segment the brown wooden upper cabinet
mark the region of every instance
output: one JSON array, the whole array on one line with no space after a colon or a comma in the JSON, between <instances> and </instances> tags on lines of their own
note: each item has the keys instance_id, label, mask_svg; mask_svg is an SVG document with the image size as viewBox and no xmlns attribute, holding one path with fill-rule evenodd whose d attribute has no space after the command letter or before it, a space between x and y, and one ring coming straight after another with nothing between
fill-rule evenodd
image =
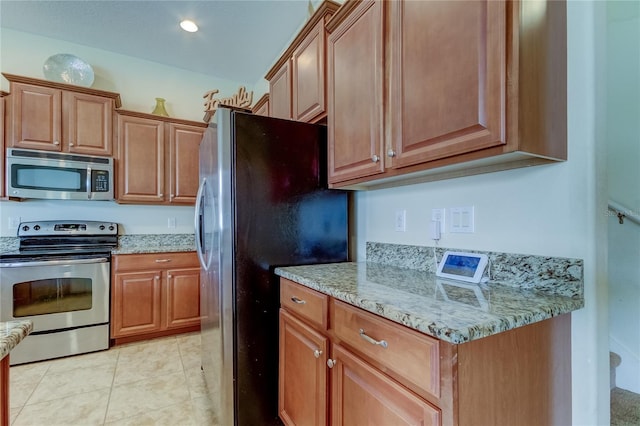
<instances>
[{"instance_id":1,"label":"brown wooden upper cabinet","mask_svg":"<svg viewBox=\"0 0 640 426\"><path fill-rule=\"evenodd\" d=\"M339 8L339 4L329 0L325 0L318 8L288 48L267 74L265 78L269 81L269 114L273 117L309 122L318 122L326 117L326 36L325 25Z\"/></svg>"},{"instance_id":2,"label":"brown wooden upper cabinet","mask_svg":"<svg viewBox=\"0 0 640 426\"><path fill-rule=\"evenodd\" d=\"M385 1L365 0L346 2L326 25L329 34L327 51L329 176L330 186L355 189L383 187L513 168L566 159L566 5L564 1L546 1L545 7L529 2L488 0L452 1Z\"/></svg>"},{"instance_id":3,"label":"brown wooden upper cabinet","mask_svg":"<svg viewBox=\"0 0 640 426\"><path fill-rule=\"evenodd\" d=\"M72 85L58 83L2 73L10 83L10 94L7 98L7 146L24 148L103 156L112 156L113 111L121 105L119 94Z\"/></svg>"},{"instance_id":4,"label":"brown wooden upper cabinet","mask_svg":"<svg viewBox=\"0 0 640 426\"><path fill-rule=\"evenodd\" d=\"M117 178L117 193L116 198L119 203L160 204L194 204L198 189L199 145L206 127L204 123L161 117L149 114L120 110L117 115L118 135Z\"/></svg>"}]
</instances>

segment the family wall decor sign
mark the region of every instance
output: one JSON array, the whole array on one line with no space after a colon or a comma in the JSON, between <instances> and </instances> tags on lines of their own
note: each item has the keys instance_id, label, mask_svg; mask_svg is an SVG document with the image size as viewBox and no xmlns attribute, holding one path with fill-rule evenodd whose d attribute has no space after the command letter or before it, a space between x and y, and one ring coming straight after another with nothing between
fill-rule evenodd
<instances>
[{"instance_id":1,"label":"family wall decor sign","mask_svg":"<svg viewBox=\"0 0 640 426\"><path fill-rule=\"evenodd\" d=\"M237 92L230 97L222 98L215 98L215 95L219 93L219 89L214 89L207 92L202 96L205 100L204 107L205 115L203 119L207 124L215 113L219 106L230 106L239 108L250 109L253 97L253 91L248 92L244 86L240 86Z\"/></svg>"}]
</instances>

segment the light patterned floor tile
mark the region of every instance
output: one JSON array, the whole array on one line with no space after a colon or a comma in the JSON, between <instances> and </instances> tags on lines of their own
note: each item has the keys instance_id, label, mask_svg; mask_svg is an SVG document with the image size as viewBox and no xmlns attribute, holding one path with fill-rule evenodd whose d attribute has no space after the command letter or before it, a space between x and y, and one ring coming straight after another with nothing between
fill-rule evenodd
<instances>
[{"instance_id":1,"label":"light patterned floor tile","mask_svg":"<svg viewBox=\"0 0 640 426\"><path fill-rule=\"evenodd\" d=\"M107 426L174 426L178 425L183 426L202 426L195 421L191 400L186 402L169 406L165 408L149 412L139 415L116 421L106 423Z\"/></svg>"},{"instance_id":2,"label":"light patterned floor tile","mask_svg":"<svg viewBox=\"0 0 640 426\"><path fill-rule=\"evenodd\" d=\"M102 425L104 421L110 389L104 389L96 391L83 393L67 397L25 406L13 422L12 426L57 425Z\"/></svg>"},{"instance_id":3,"label":"light patterned floor tile","mask_svg":"<svg viewBox=\"0 0 640 426\"><path fill-rule=\"evenodd\" d=\"M201 368L200 333L192 333L117 346L105 351L11 367L10 373L11 399L11 425L50 426L103 425L106 419L109 426L177 425L184 426L208 426L217 424L214 413L209 404Z\"/></svg>"},{"instance_id":4,"label":"light patterned floor tile","mask_svg":"<svg viewBox=\"0 0 640 426\"><path fill-rule=\"evenodd\" d=\"M184 402L189 400L190 396L184 373L182 372L175 374L161 374L153 378L131 383L120 385L115 385L112 390L107 415L107 421L115 421L143 414L169 406Z\"/></svg>"},{"instance_id":5,"label":"light patterned floor tile","mask_svg":"<svg viewBox=\"0 0 640 426\"><path fill-rule=\"evenodd\" d=\"M39 383L44 375L50 367L50 362L47 361L18 365L10 367L10 385L26 383L35 384Z\"/></svg>"},{"instance_id":6,"label":"light patterned floor tile","mask_svg":"<svg viewBox=\"0 0 640 426\"><path fill-rule=\"evenodd\" d=\"M46 373L31 396L26 403L28 405L74 395L95 391L101 389L108 389L112 386L115 367L106 365L95 368L87 369L76 369L58 373Z\"/></svg>"},{"instance_id":7,"label":"light patterned floor tile","mask_svg":"<svg viewBox=\"0 0 640 426\"><path fill-rule=\"evenodd\" d=\"M10 406L12 410L15 408L20 408L25 405L25 404L34 391L38 385L38 382L32 383L25 383L17 382L19 383L12 382L10 385Z\"/></svg>"},{"instance_id":8,"label":"light patterned floor tile","mask_svg":"<svg viewBox=\"0 0 640 426\"><path fill-rule=\"evenodd\" d=\"M120 349L114 348L110 350L91 353L62 358L49 361L50 365L47 373L58 373L76 369L90 369L101 368L105 366L115 367Z\"/></svg>"}]
</instances>

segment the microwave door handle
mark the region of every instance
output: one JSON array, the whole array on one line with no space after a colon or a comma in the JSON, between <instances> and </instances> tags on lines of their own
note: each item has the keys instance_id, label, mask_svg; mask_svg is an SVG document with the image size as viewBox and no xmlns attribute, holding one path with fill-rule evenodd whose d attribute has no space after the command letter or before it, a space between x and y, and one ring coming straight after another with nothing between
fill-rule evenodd
<instances>
[{"instance_id":1,"label":"microwave door handle","mask_svg":"<svg viewBox=\"0 0 640 426\"><path fill-rule=\"evenodd\" d=\"M87 189L88 199L91 199L92 197L91 184L92 170L91 166L87 166L86 186Z\"/></svg>"}]
</instances>

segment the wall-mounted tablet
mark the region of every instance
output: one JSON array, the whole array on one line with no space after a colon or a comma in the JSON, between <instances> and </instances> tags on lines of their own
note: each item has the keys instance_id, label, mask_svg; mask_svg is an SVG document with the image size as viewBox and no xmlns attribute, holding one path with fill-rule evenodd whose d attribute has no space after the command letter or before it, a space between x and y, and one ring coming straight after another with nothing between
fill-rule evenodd
<instances>
[{"instance_id":1,"label":"wall-mounted tablet","mask_svg":"<svg viewBox=\"0 0 640 426\"><path fill-rule=\"evenodd\" d=\"M436 274L439 277L447 278L475 283L480 283L485 269L488 262L488 255L475 253L446 251L442 259L439 264Z\"/></svg>"}]
</instances>

